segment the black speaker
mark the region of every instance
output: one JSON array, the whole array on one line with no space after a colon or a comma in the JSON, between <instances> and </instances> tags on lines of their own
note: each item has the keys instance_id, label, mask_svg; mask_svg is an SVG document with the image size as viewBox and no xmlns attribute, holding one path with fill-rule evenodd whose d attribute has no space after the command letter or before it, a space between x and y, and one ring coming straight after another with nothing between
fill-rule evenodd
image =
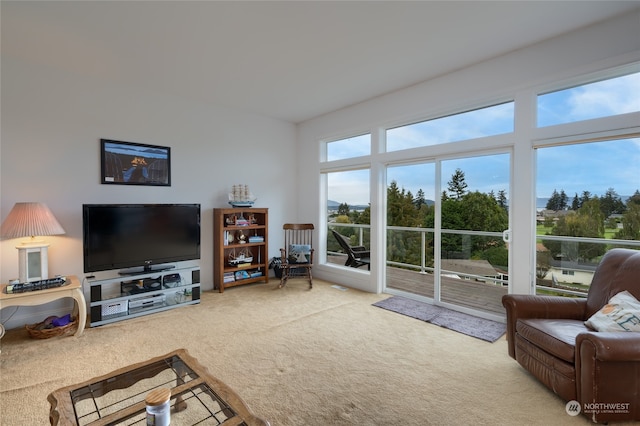
<instances>
[{"instance_id":1,"label":"black speaker","mask_svg":"<svg viewBox=\"0 0 640 426\"><path fill-rule=\"evenodd\" d=\"M194 287L192 290L192 300L199 300L200 298L200 287Z\"/></svg>"},{"instance_id":2,"label":"black speaker","mask_svg":"<svg viewBox=\"0 0 640 426\"><path fill-rule=\"evenodd\" d=\"M90 313L91 318L91 322L98 322L102 320L102 307L103 306L100 305L96 306L92 306L91 309L91 315Z\"/></svg>"},{"instance_id":3,"label":"black speaker","mask_svg":"<svg viewBox=\"0 0 640 426\"><path fill-rule=\"evenodd\" d=\"M99 285L95 285L97 286L92 286L90 292L90 301L93 302L97 302L102 300L101 290L101 286Z\"/></svg>"}]
</instances>

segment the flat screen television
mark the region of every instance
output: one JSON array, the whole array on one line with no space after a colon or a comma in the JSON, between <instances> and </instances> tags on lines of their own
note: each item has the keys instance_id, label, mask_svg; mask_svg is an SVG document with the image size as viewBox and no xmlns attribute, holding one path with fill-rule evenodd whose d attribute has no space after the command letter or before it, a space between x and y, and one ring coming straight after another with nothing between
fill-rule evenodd
<instances>
[{"instance_id":1,"label":"flat screen television","mask_svg":"<svg viewBox=\"0 0 640 426\"><path fill-rule=\"evenodd\" d=\"M200 259L201 234L200 204L83 204L83 252L85 273L108 270L117 270L124 275L169 269L173 267L170 263L175 262Z\"/></svg>"}]
</instances>

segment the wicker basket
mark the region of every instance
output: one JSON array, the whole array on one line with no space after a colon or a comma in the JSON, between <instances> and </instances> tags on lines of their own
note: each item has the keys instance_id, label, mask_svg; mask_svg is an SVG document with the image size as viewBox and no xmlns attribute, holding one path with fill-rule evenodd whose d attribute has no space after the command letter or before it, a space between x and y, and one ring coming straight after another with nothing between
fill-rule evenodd
<instances>
[{"instance_id":1,"label":"wicker basket","mask_svg":"<svg viewBox=\"0 0 640 426\"><path fill-rule=\"evenodd\" d=\"M41 339L45 339L58 336L62 336L75 333L77 331L78 323L77 318L72 318L72 321L67 324L68 325L58 327L38 329L44 322L29 325L25 325L26 328L31 338Z\"/></svg>"}]
</instances>

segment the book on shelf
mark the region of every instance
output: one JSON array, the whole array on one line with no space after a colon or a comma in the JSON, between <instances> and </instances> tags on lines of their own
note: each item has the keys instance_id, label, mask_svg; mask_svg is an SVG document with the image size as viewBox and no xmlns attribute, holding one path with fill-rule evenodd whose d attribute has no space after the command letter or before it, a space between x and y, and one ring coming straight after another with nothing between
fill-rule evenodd
<instances>
[{"instance_id":1,"label":"book on shelf","mask_svg":"<svg viewBox=\"0 0 640 426\"><path fill-rule=\"evenodd\" d=\"M264 238L263 236L259 236L255 235L257 236L250 236L248 237L248 241L249 243L253 243L264 242Z\"/></svg>"},{"instance_id":2,"label":"book on shelf","mask_svg":"<svg viewBox=\"0 0 640 426\"><path fill-rule=\"evenodd\" d=\"M240 271L235 272L235 279L237 280L241 280L246 279L250 277L248 272L244 270Z\"/></svg>"}]
</instances>

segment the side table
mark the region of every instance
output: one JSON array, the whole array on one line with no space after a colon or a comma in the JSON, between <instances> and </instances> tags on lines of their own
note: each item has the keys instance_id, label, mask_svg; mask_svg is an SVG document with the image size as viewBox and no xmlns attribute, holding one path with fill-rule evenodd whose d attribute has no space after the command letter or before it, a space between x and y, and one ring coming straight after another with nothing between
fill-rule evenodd
<instances>
[{"instance_id":1,"label":"side table","mask_svg":"<svg viewBox=\"0 0 640 426\"><path fill-rule=\"evenodd\" d=\"M62 298L69 297L75 300L74 316L78 317L78 328L74 336L82 335L86 322L86 304L82 289L81 283L77 277L73 276L65 276L69 283L60 287L21 293L9 294L5 293L5 287L9 284L4 284L0 285L0 309L11 306L33 306L51 302Z\"/></svg>"}]
</instances>

